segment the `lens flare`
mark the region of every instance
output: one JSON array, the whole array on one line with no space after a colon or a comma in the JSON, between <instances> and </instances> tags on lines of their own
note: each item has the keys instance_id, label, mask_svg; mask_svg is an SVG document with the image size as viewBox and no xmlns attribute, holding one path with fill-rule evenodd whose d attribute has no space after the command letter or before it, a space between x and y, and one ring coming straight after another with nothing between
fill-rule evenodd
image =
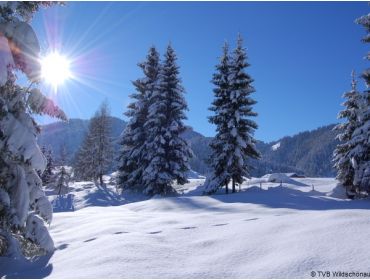
<instances>
[{"instance_id":1,"label":"lens flare","mask_svg":"<svg viewBox=\"0 0 370 280\"><path fill-rule=\"evenodd\" d=\"M63 83L67 79L71 78L70 61L65 57L56 52L51 53L41 60L41 73L42 77L46 82L50 84L56 88Z\"/></svg>"}]
</instances>

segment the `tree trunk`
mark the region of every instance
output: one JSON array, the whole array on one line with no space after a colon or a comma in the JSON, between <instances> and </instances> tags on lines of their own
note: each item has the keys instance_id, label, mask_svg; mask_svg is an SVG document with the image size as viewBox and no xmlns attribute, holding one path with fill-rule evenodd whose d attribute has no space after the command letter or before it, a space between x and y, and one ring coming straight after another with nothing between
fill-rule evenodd
<instances>
[{"instance_id":1,"label":"tree trunk","mask_svg":"<svg viewBox=\"0 0 370 280\"><path fill-rule=\"evenodd\" d=\"M225 186L226 186L225 192L226 190L226 194L228 194L229 190L228 189L228 184L227 182Z\"/></svg>"},{"instance_id":2,"label":"tree trunk","mask_svg":"<svg viewBox=\"0 0 370 280\"><path fill-rule=\"evenodd\" d=\"M232 182L232 193L235 193L236 191L235 185L235 181L233 177Z\"/></svg>"},{"instance_id":3,"label":"tree trunk","mask_svg":"<svg viewBox=\"0 0 370 280\"><path fill-rule=\"evenodd\" d=\"M103 175L101 174L99 174L100 185L103 186Z\"/></svg>"}]
</instances>

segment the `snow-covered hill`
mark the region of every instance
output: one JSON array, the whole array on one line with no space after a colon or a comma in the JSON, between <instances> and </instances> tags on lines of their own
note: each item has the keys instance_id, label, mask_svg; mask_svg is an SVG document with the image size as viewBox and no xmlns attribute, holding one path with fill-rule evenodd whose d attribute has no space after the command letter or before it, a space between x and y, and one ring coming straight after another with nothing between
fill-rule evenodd
<instances>
[{"instance_id":1,"label":"snow-covered hill","mask_svg":"<svg viewBox=\"0 0 370 280\"><path fill-rule=\"evenodd\" d=\"M262 190L255 179L243 185L240 193L225 195L201 196L203 179L192 179L181 191L185 194L175 197L145 199L134 194L128 194L122 197L117 196L113 187L99 188L87 181L73 185L76 211L55 213L50 231L57 248L52 256L42 257L34 263L13 262L0 257L0 272L7 277L94 278L311 278L311 271L366 271L368 267L367 255L370 250L370 244L366 242L370 225L370 204L368 200L352 201L346 199L341 189L335 189L335 179L295 178L280 187L280 183L262 183Z\"/></svg>"}]
</instances>

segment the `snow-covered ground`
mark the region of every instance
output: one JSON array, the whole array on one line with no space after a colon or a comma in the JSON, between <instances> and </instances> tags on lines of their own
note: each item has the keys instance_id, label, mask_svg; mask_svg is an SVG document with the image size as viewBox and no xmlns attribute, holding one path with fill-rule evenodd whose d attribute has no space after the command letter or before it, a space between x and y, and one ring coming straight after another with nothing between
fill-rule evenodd
<instances>
[{"instance_id":1,"label":"snow-covered ground","mask_svg":"<svg viewBox=\"0 0 370 280\"><path fill-rule=\"evenodd\" d=\"M75 212L56 212L50 230L57 249L52 256L43 257L33 263L15 262L0 257L0 273L8 277L91 278L311 278L311 271L351 271L367 272L369 247L368 236L370 225L370 200L351 201L345 198L342 190L335 189L336 180L328 178L302 178L283 183L263 183L262 188L252 180L243 185L240 193L225 195L201 196L203 179L192 179L189 184L181 187L182 196L163 198L159 197L143 200L142 196L131 194L119 197L113 187L97 188L90 182L75 183L72 188L75 198Z\"/></svg>"}]
</instances>

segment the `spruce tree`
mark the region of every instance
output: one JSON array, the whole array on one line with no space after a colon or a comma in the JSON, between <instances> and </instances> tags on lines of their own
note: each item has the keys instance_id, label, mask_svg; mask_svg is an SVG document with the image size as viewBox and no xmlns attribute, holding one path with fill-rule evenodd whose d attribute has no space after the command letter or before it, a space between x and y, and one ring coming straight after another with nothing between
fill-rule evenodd
<instances>
[{"instance_id":1,"label":"spruce tree","mask_svg":"<svg viewBox=\"0 0 370 280\"><path fill-rule=\"evenodd\" d=\"M355 75L353 70L352 75L351 91L345 93L343 96L346 100L342 105L346 108L339 113L338 118L345 119L345 122L338 125L334 127L334 130L338 131L337 139L341 142L339 143L334 151L334 166L337 170L337 174L336 178L346 189L352 192L355 192L355 188L353 184L354 174L354 169L352 165L350 152L354 147L352 140L353 134L355 130L360 126L358 116L360 108L361 100L361 95L357 89L357 82L355 79Z\"/></svg>"},{"instance_id":2,"label":"spruce tree","mask_svg":"<svg viewBox=\"0 0 370 280\"><path fill-rule=\"evenodd\" d=\"M91 152L91 148L93 145L93 138L91 134L92 126L92 122L90 119L88 130L85 135L83 141L76 154L74 162L74 170L73 174L74 180L79 181L85 181L90 180L94 178L94 166L92 165L94 161L94 156Z\"/></svg>"},{"instance_id":3,"label":"spruce tree","mask_svg":"<svg viewBox=\"0 0 370 280\"><path fill-rule=\"evenodd\" d=\"M370 189L370 93L369 89L370 83L370 69L366 69L362 75L367 87L363 94L359 93L356 88L356 83L353 78L351 93L344 94L347 100L344 104L347 108L341 112L338 117L347 118L347 122L339 125L335 128L340 131L338 138L343 142L335 149L334 156L335 166L337 169L337 179L348 189L355 192L364 191L369 193ZM362 40L365 44L370 42L370 13L356 20L357 23L362 25L366 29L366 34ZM365 59L370 59L369 52Z\"/></svg>"},{"instance_id":4,"label":"spruce tree","mask_svg":"<svg viewBox=\"0 0 370 280\"><path fill-rule=\"evenodd\" d=\"M158 82L160 66L159 59L159 54L153 45L149 50L146 60L138 65L143 71L144 77L133 82L136 92L130 96L134 101L128 105L128 110L125 114L129 119L128 123L123 132L122 137L120 154L118 158L118 186L121 190L134 189L132 190L142 191L143 189L142 181L143 171L148 163L145 153L145 142L147 138L147 134L144 126L148 116L149 101L154 92L158 91Z\"/></svg>"},{"instance_id":5,"label":"spruce tree","mask_svg":"<svg viewBox=\"0 0 370 280\"><path fill-rule=\"evenodd\" d=\"M42 152L45 157L47 162L46 167L44 171L41 176L41 179L44 185L46 185L52 182L53 178L54 161L53 158L51 147L47 148L44 145L42 148Z\"/></svg>"},{"instance_id":6,"label":"spruce tree","mask_svg":"<svg viewBox=\"0 0 370 280\"><path fill-rule=\"evenodd\" d=\"M235 192L235 185L243 183L243 177L250 177L250 171L251 167L248 161L251 159L258 159L260 155L255 146L256 142L253 136L254 132L258 127L255 121L250 118L258 116L253 110L252 106L256 104L255 100L251 98L251 94L255 91L252 85L253 80L245 71L248 66L246 52L243 46L240 34L237 41L237 46L233 53L230 80L231 89L230 96L230 100L228 116L228 127L231 131L230 132L231 137L228 139L232 152L228 164L228 173L230 174L232 182L232 192Z\"/></svg>"},{"instance_id":7,"label":"spruce tree","mask_svg":"<svg viewBox=\"0 0 370 280\"><path fill-rule=\"evenodd\" d=\"M148 116L144 126L147 133L147 138L145 144L145 156L148 162L143 174L143 184L145 188L144 192L150 195L159 194L165 195L174 192L173 183L175 181L179 184L184 184L187 182L186 173L190 168L188 163L192 153L188 144L180 135L185 129L183 122L186 118L185 113L187 109L187 105L183 95L184 91L179 76L179 68L176 63L177 58L173 48L169 45L166 51L164 60L159 75L159 88L150 96L149 103Z\"/></svg>"},{"instance_id":8,"label":"spruce tree","mask_svg":"<svg viewBox=\"0 0 370 280\"><path fill-rule=\"evenodd\" d=\"M363 94L361 102L358 119L359 123L359 127L354 130L351 141L350 140L349 144L352 148L348 155L351 159L352 168L354 169L353 187L369 194L370 192L370 113L368 101Z\"/></svg>"},{"instance_id":9,"label":"spruce tree","mask_svg":"<svg viewBox=\"0 0 370 280\"><path fill-rule=\"evenodd\" d=\"M258 115L252 110L252 106L257 103L249 96L255 91L251 84L253 81L249 75L245 72L245 68L249 66L245 50L242 45L242 38L239 36L236 47L231 58L228 53L228 46L225 42L221 59L220 64L216 66L216 73L213 77L214 90L215 98L210 109L215 114L209 118L210 122L216 124L216 135L211 143L212 153L210 160L213 170L212 178L207 181L206 188L206 193L212 193L224 185L228 194L228 185L231 179L232 185L232 192L236 191L235 185L243 183L243 177L250 177L250 167L248 163L249 159L258 159L260 156L255 146L256 141L253 137L253 134L258 125L250 118Z\"/></svg>"},{"instance_id":10,"label":"spruce tree","mask_svg":"<svg viewBox=\"0 0 370 280\"><path fill-rule=\"evenodd\" d=\"M64 113L49 99L43 95L37 87L37 84L40 80L40 69L39 58L40 48L36 34L28 23L34 13L42 6L49 6L52 2L5 2L0 5L0 40L2 56L5 62L0 64L0 226L1 252L4 256L18 257L22 254L29 257L44 252L53 252L54 244L48 232L45 222L50 223L52 219L52 208L42 189L42 183L37 172L43 172L46 165L46 160L38 146L36 138L40 131L32 114L46 114L63 120L67 119ZM17 85L15 71L19 70L23 72L30 83L27 89Z\"/></svg>"},{"instance_id":11,"label":"spruce tree","mask_svg":"<svg viewBox=\"0 0 370 280\"><path fill-rule=\"evenodd\" d=\"M370 69L368 68L362 73L362 77L365 82L367 87L362 96L362 102L361 102L359 118L360 124L357 130L354 131L353 137L353 141L356 146L356 149L354 155L355 172L354 181L354 185L359 187L360 189L369 193L370 191L370 89L369 91L370 83ZM365 29L366 33L362 40L365 43L370 43L370 13L356 20L357 23L362 25ZM370 60L370 53L368 53L366 57L367 60Z\"/></svg>"},{"instance_id":12,"label":"spruce tree","mask_svg":"<svg viewBox=\"0 0 370 280\"><path fill-rule=\"evenodd\" d=\"M216 86L213 90L215 97L211 107L208 109L215 113L214 115L209 117L210 122L216 125L216 134L210 144L212 152L209 161L213 172L207 177L206 188L206 192L209 193L215 192L219 188L225 185L226 194L228 191L228 185L231 177L228 171L228 161L230 153L232 153L231 146L228 145L228 139L230 139L230 131L228 125L228 119L229 119L227 107L230 103L231 85L230 79L231 71L231 67L229 53L229 45L225 42L223 49L223 54L220 59L220 63L216 67L216 72L213 76L212 83Z\"/></svg>"},{"instance_id":13,"label":"spruce tree","mask_svg":"<svg viewBox=\"0 0 370 280\"><path fill-rule=\"evenodd\" d=\"M61 145L63 146L60 149L59 168L55 176L55 191L58 195L62 195L68 193L69 189L69 183L70 175L66 168L66 160L67 154L65 145Z\"/></svg>"}]
</instances>

